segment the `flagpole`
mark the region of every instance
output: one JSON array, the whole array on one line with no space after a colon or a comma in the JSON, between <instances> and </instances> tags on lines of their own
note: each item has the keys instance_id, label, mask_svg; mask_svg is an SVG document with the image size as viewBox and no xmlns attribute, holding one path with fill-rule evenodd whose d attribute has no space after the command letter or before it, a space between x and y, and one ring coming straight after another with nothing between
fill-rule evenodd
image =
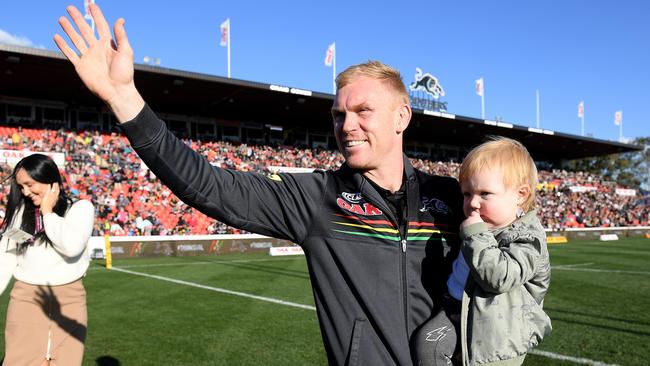
<instances>
[{"instance_id":1,"label":"flagpole","mask_svg":"<svg viewBox=\"0 0 650 366\"><path fill-rule=\"evenodd\" d=\"M621 123L618 124L618 142L623 142L623 111L621 111Z\"/></svg>"},{"instance_id":2,"label":"flagpole","mask_svg":"<svg viewBox=\"0 0 650 366\"><path fill-rule=\"evenodd\" d=\"M478 95L481 96L481 117L484 121L485 117L485 112L484 93L485 95L484 88L484 81L483 77L480 78L476 80L475 81L475 90ZM416 68L416 70L419 74L420 70L420 69Z\"/></svg>"},{"instance_id":3,"label":"flagpole","mask_svg":"<svg viewBox=\"0 0 650 366\"><path fill-rule=\"evenodd\" d=\"M540 104L539 91L537 88L536 93L536 126L539 130L540 126Z\"/></svg>"},{"instance_id":4,"label":"flagpole","mask_svg":"<svg viewBox=\"0 0 650 366\"><path fill-rule=\"evenodd\" d=\"M584 102L582 99L578 104L578 111L577 116L580 118L581 122L581 136L583 136L583 138L585 134L584 131L584 107Z\"/></svg>"},{"instance_id":5,"label":"flagpole","mask_svg":"<svg viewBox=\"0 0 650 366\"><path fill-rule=\"evenodd\" d=\"M227 70L228 78L231 78L231 45L230 47L231 41L230 37L231 31L231 27L229 17L228 20L228 25L227 44L227 64L228 72Z\"/></svg>"},{"instance_id":6,"label":"flagpole","mask_svg":"<svg viewBox=\"0 0 650 366\"><path fill-rule=\"evenodd\" d=\"M485 93L483 88L483 92L481 96L481 103L482 119L485 119L485 110L484 99L484 95Z\"/></svg>"},{"instance_id":7,"label":"flagpole","mask_svg":"<svg viewBox=\"0 0 650 366\"><path fill-rule=\"evenodd\" d=\"M336 51L336 47L334 42L333 55L333 65L332 69L333 71L332 76L333 90L333 94L336 94Z\"/></svg>"},{"instance_id":8,"label":"flagpole","mask_svg":"<svg viewBox=\"0 0 650 366\"><path fill-rule=\"evenodd\" d=\"M86 0L84 3L85 13L84 18L90 20L91 22L92 32L94 36L95 34L95 25L94 18L90 13L89 6L95 3L95 1L93 0L89 0L91 1Z\"/></svg>"}]
</instances>

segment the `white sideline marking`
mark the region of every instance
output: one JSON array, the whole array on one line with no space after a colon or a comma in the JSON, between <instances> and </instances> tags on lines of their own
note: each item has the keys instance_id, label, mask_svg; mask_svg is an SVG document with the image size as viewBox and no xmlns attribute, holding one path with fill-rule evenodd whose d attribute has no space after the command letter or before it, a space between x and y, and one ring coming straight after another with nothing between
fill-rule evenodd
<instances>
[{"instance_id":1,"label":"white sideline marking","mask_svg":"<svg viewBox=\"0 0 650 366\"><path fill-rule=\"evenodd\" d=\"M272 298L265 297L219 288L203 285L181 280L160 276L137 272L121 268L113 267L112 270L129 274L151 278L173 283L199 288L222 293L243 297L294 307L304 309L316 311L316 307L312 306L289 302ZM620 366L616 364L609 364L585 358L580 358L558 354L551 352L532 349L529 353L548 358L595 366ZM202 263L214 263L212 262L199 262Z\"/></svg>"},{"instance_id":2,"label":"white sideline marking","mask_svg":"<svg viewBox=\"0 0 650 366\"><path fill-rule=\"evenodd\" d=\"M596 264L594 263L580 263L576 264L564 265L553 266L552 269L560 269L577 267L582 266L586 266Z\"/></svg>"},{"instance_id":3,"label":"white sideline marking","mask_svg":"<svg viewBox=\"0 0 650 366\"><path fill-rule=\"evenodd\" d=\"M596 269L582 268L570 268L565 266L565 267L559 266L561 267L552 267L552 269L562 270L577 271L591 272L606 273L612 273L633 274L646 275L650 275L650 272L642 271L637 271L615 270Z\"/></svg>"},{"instance_id":4,"label":"white sideline marking","mask_svg":"<svg viewBox=\"0 0 650 366\"><path fill-rule=\"evenodd\" d=\"M581 358L563 355L541 350L533 350L528 353L559 360L574 362L574 363L585 364L595 366L620 366L616 364L609 364L585 358Z\"/></svg>"},{"instance_id":5,"label":"white sideline marking","mask_svg":"<svg viewBox=\"0 0 650 366\"><path fill-rule=\"evenodd\" d=\"M173 266L196 265L204 265L213 263L215 262L186 262L184 263L166 263L152 264L132 265L120 266L119 268L125 269L128 268L141 268L154 267ZM87 270L106 270L106 268L102 266L98 267L92 267ZM115 266L111 268L116 268Z\"/></svg>"},{"instance_id":6,"label":"white sideline marking","mask_svg":"<svg viewBox=\"0 0 650 366\"><path fill-rule=\"evenodd\" d=\"M241 292L208 286L190 282L166 277L137 272L121 268L114 267L111 269L116 271L146 277L174 283L194 287L208 290L232 295L254 299L288 306L310 310L316 310L314 306L305 305L281 300L267 297L259 296Z\"/></svg>"}]
</instances>

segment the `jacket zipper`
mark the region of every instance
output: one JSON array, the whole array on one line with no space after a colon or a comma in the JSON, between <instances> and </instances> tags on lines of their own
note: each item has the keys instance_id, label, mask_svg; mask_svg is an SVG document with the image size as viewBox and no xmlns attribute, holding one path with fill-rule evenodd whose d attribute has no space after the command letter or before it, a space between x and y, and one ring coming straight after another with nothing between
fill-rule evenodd
<instances>
[{"instance_id":1,"label":"jacket zipper","mask_svg":"<svg viewBox=\"0 0 650 366\"><path fill-rule=\"evenodd\" d=\"M407 193L406 204L404 208L406 214L405 229L403 234L398 219L398 218L394 216L392 212L383 199L379 202L374 202L373 197L368 197L369 201L382 208L389 219L397 229L399 234L399 244L401 248L400 261L402 280L402 290L404 309L404 319L405 331L408 335L408 302L407 279L406 261L407 239L406 240L408 229L408 200L409 186L407 182Z\"/></svg>"}]
</instances>

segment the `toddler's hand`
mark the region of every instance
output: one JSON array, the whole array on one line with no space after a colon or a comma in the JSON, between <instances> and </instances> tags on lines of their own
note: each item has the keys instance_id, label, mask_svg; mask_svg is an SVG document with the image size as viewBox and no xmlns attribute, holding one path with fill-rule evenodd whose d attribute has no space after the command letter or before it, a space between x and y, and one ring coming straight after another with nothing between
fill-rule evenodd
<instances>
[{"instance_id":1,"label":"toddler's hand","mask_svg":"<svg viewBox=\"0 0 650 366\"><path fill-rule=\"evenodd\" d=\"M461 228L464 228L473 224L481 222L484 222L479 213L478 210L473 210L470 214L461 224Z\"/></svg>"}]
</instances>

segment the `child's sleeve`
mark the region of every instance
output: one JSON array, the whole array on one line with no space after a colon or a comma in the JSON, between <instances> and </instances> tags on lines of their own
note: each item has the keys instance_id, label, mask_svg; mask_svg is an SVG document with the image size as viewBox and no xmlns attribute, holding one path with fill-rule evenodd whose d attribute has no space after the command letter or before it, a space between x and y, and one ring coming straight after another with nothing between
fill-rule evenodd
<instances>
[{"instance_id":1,"label":"child's sleeve","mask_svg":"<svg viewBox=\"0 0 650 366\"><path fill-rule=\"evenodd\" d=\"M544 244L537 235L520 235L508 246L499 247L494 235L489 231L485 223L477 223L461 229L460 235L463 242L461 250L470 268L470 273L474 279L484 291L498 294L507 292L526 283L535 275Z\"/></svg>"}]
</instances>

